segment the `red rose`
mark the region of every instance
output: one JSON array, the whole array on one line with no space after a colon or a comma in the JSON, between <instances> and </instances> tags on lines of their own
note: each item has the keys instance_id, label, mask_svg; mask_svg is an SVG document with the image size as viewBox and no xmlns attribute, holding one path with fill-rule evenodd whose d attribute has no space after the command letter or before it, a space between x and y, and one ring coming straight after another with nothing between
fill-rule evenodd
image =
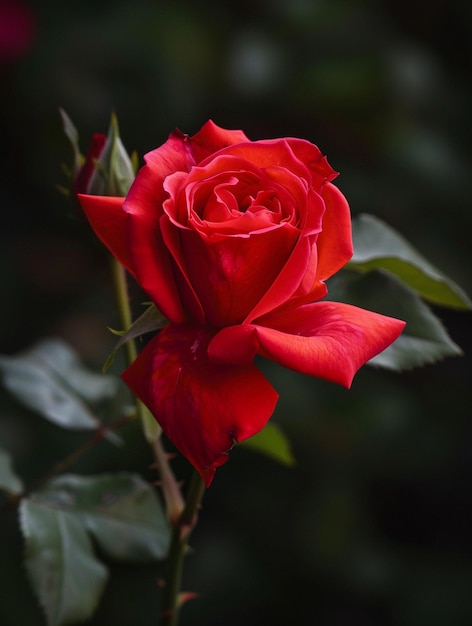
<instances>
[{"instance_id":1,"label":"red rose","mask_svg":"<svg viewBox=\"0 0 472 626\"><path fill-rule=\"evenodd\" d=\"M81 196L82 205L95 232L141 285L170 323L152 339L122 378L147 405L172 441L210 483L216 467L225 462L232 444L258 433L272 414L278 395L252 362L256 353L298 371L348 386L359 367L398 338L405 323L343 303L320 301L327 293L325 282L349 260L352 254L350 213L346 199L331 182L337 176L317 147L307 141L291 138L251 142L242 131L225 130L209 121L191 138L176 130L161 147L149 153L126 198Z\"/></svg>"}]
</instances>

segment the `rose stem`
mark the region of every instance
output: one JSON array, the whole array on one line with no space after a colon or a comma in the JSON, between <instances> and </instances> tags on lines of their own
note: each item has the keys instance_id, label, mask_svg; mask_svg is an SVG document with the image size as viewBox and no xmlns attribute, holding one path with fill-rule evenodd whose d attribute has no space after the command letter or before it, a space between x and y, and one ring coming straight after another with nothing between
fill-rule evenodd
<instances>
[{"instance_id":1,"label":"rose stem","mask_svg":"<svg viewBox=\"0 0 472 626\"><path fill-rule=\"evenodd\" d=\"M161 486L166 504L168 519L173 523L180 517L184 508L183 496L168 461L168 457L162 445L159 432L153 439L148 441L153 452L161 480ZM127 277L125 269L115 258L111 256L112 266L112 274L117 305L122 328L126 330L132 325L132 317L128 294ZM137 350L134 340L129 340L125 343L126 355L126 360L129 366L137 357ZM147 408L140 400L136 398L136 410L143 425L146 419L153 419Z\"/></svg>"},{"instance_id":2,"label":"rose stem","mask_svg":"<svg viewBox=\"0 0 472 626\"><path fill-rule=\"evenodd\" d=\"M189 537L197 521L198 511L205 488L204 482L198 472L194 472L184 505L183 498L180 487L173 473L159 435L150 442L153 451L159 473L168 516L173 528L171 543L167 564L168 570L167 580L163 590L162 626L177 626L180 607L182 603L180 592L184 557L187 549ZM112 271L117 303L122 327L126 330L130 327L132 320L127 287L127 279L125 270L117 260L112 258ZM136 345L132 339L126 343L126 355L128 364L132 363L137 355ZM137 398L136 406L139 416L144 420L147 416L148 410Z\"/></svg>"},{"instance_id":3,"label":"rose stem","mask_svg":"<svg viewBox=\"0 0 472 626\"><path fill-rule=\"evenodd\" d=\"M204 483L198 472L194 471L186 498L185 507L173 529L171 544L168 560L168 568L167 577L163 591L163 601L161 617L161 626L177 626L180 608L184 601L180 591L184 558L187 551L189 537L197 522L198 512L205 489Z\"/></svg>"}]
</instances>

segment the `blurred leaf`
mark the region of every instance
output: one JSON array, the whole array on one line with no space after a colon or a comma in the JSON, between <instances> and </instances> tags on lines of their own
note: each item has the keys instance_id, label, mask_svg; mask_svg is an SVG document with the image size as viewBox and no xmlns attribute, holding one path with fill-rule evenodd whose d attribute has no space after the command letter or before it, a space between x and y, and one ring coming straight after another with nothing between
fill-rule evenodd
<instances>
[{"instance_id":1,"label":"blurred leaf","mask_svg":"<svg viewBox=\"0 0 472 626\"><path fill-rule=\"evenodd\" d=\"M10 454L4 450L0 448L0 489L10 494L20 494L23 490L23 485L21 480L13 471Z\"/></svg>"},{"instance_id":2,"label":"blurred leaf","mask_svg":"<svg viewBox=\"0 0 472 626\"><path fill-rule=\"evenodd\" d=\"M64 475L51 482L47 487L36 495L45 503L76 515L83 525L93 536L104 553L113 558L126 561L146 561L165 558L168 549L170 533L168 524L159 501L153 488L138 475L125 473L118 473L87 477L72 475Z\"/></svg>"},{"instance_id":3,"label":"blurred leaf","mask_svg":"<svg viewBox=\"0 0 472 626\"><path fill-rule=\"evenodd\" d=\"M117 394L119 382L114 376L104 376L100 373L94 372L85 368L74 351L65 342L57 339L46 339L29 350L29 354L45 363L58 378L62 379L65 384L87 402L94 403L113 398Z\"/></svg>"},{"instance_id":4,"label":"blurred leaf","mask_svg":"<svg viewBox=\"0 0 472 626\"><path fill-rule=\"evenodd\" d=\"M370 272L360 276L353 273L342 271L329 282L329 300L338 300L404 320L408 323L401 336L383 352L372 359L369 364L396 370L403 370L435 362L449 356L461 355L462 351L451 339L441 322L415 292L397 279L383 272Z\"/></svg>"},{"instance_id":5,"label":"blurred leaf","mask_svg":"<svg viewBox=\"0 0 472 626\"><path fill-rule=\"evenodd\" d=\"M0 368L3 373L3 382L6 388L23 404L44 417L62 427L76 429L94 429L99 426L98 422L83 403L68 390L42 365L25 359L1 357L0 362Z\"/></svg>"},{"instance_id":6,"label":"blurred leaf","mask_svg":"<svg viewBox=\"0 0 472 626\"><path fill-rule=\"evenodd\" d=\"M94 556L92 543L80 519L69 512L49 506L32 498L23 500L20 507L20 522L26 545L26 567L34 589L45 612L49 626L60 626L80 623L90 618L97 606L108 576L107 568Z\"/></svg>"},{"instance_id":7,"label":"blurred leaf","mask_svg":"<svg viewBox=\"0 0 472 626\"><path fill-rule=\"evenodd\" d=\"M110 376L105 376L88 371L80 363L73 351L64 342L54 339L42 341L31 349L17 356L0 356L0 370L5 387L24 405L60 426L72 429L96 429L100 424L83 400L91 402L111 398L118 390L118 380Z\"/></svg>"},{"instance_id":8,"label":"blurred leaf","mask_svg":"<svg viewBox=\"0 0 472 626\"><path fill-rule=\"evenodd\" d=\"M354 247L354 255L346 267L350 269L365 272L371 270L384 270L392 274L416 291L424 298L438 305L462 309L468 309L472 307L472 302L460 287L431 264L407 241L392 228L378 219L370 215L363 214L355 218L352 223Z\"/></svg>"},{"instance_id":9,"label":"blurred leaf","mask_svg":"<svg viewBox=\"0 0 472 626\"><path fill-rule=\"evenodd\" d=\"M243 445L257 452L260 452L283 464L290 466L294 464L295 460L292 454L290 444L286 436L277 424L269 422L262 431L242 442Z\"/></svg>"},{"instance_id":10,"label":"blurred leaf","mask_svg":"<svg viewBox=\"0 0 472 626\"><path fill-rule=\"evenodd\" d=\"M46 487L23 501L20 506L20 522L26 545L26 566L34 588L45 611L50 626L81 623L90 617L96 608L108 576L107 568L98 560L93 550L92 537L104 554L117 560L131 562L146 562L166 557L169 545L170 531L160 503L153 488L138 475L125 473L84 477L73 475L64 475L51 481Z\"/></svg>"}]
</instances>

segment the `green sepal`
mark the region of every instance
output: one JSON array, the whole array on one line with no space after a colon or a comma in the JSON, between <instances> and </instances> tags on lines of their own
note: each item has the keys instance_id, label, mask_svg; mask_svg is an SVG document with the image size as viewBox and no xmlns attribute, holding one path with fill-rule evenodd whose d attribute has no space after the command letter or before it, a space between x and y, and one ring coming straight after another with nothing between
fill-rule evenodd
<instances>
[{"instance_id":1,"label":"green sepal","mask_svg":"<svg viewBox=\"0 0 472 626\"><path fill-rule=\"evenodd\" d=\"M145 334L162 329L168 322L153 303L146 308L146 309L131 325L126 331L120 331L109 328L110 332L116 336L120 337L112 352L107 358L101 371L106 372L113 362L116 352L128 341L133 340Z\"/></svg>"},{"instance_id":2,"label":"green sepal","mask_svg":"<svg viewBox=\"0 0 472 626\"><path fill-rule=\"evenodd\" d=\"M134 149L130 156L130 158L133 170L135 174L136 174L140 166L139 156L137 151L135 150Z\"/></svg>"},{"instance_id":3,"label":"green sepal","mask_svg":"<svg viewBox=\"0 0 472 626\"><path fill-rule=\"evenodd\" d=\"M162 428L161 427L148 408L142 403L140 403L140 416L145 439L151 444L157 440L161 436L162 432Z\"/></svg>"},{"instance_id":4,"label":"green sepal","mask_svg":"<svg viewBox=\"0 0 472 626\"><path fill-rule=\"evenodd\" d=\"M278 425L270 421L260 432L239 444L257 452L263 453L278 462L288 466L293 466L295 461L288 438Z\"/></svg>"},{"instance_id":5,"label":"green sepal","mask_svg":"<svg viewBox=\"0 0 472 626\"><path fill-rule=\"evenodd\" d=\"M72 179L76 176L83 164L84 158L80 151L79 140L79 135L77 130L71 119L63 109L59 107L59 112L62 120L63 128L65 134L69 140L73 150L74 159L73 160L72 171L70 175Z\"/></svg>"},{"instance_id":6,"label":"green sepal","mask_svg":"<svg viewBox=\"0 0 472 626\"><path fill-rule=\"evenodd\" d=\"M119 133L118 121L116 115L112 113L107 139L99 158L96 161L94 171L88 187L88 193L91 195L99 195L116 196L125 197L135 177L135 171L133 163L122 142Z\"/></svg>"}]
</instances>

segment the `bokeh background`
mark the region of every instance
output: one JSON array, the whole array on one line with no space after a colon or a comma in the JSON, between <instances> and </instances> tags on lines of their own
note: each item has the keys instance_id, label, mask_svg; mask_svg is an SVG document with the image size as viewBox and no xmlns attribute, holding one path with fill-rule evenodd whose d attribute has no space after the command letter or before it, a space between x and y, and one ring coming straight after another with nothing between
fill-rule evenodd
<instances>
[{"instance_id":1,"label":"bokeh background","mask_svg":"<svg viewBox=\"0 0 472 626\"><path fill-rule=\"evenodd\" d=\"M105 327L117 325L105 255L55 185L67 183L60 164L71 162L71 152L62 130L57 107L64 107L79 128L84 152L92 132L107 130L111 109L117 112L125 146L141 155L162 143L175 127L192 134L210 117L221 126L242 129L253 139L290 135L304 137L319 145L340 175L336 182L349 199L353 214L371 212L401 231L419 250L471 294L471 87L472 5L458 0L242 0L238 2L175 0L50 0L46 2L0 0L0 211L0 353L11 354L46 336L60 336L72 344L90 366L99 369L114 342ZM349 391L265 364L267 373L282 395L274 418L289 436L297 464L289 469L243 448L237 448L208 491L186 568L184 587L201 595L182 610L182 625L203 626L314 624L330 626L469 626L472 622L472 437L470 403L472 339L470 313L436 311L466 355L399 375L364 367ZM0 390L0 443L14 455L15 467L28 484L85 439L82 434L65 433L22 408ZM111 563L112 578L92 626L146 626L156 624L159 566L126 567ZM41 626L43 619L22 569L22 544L14 511L0 516L0 625ZM83 474L125 468L148 474L149 453L138 432L130 427L123 450L105 443L72 469ZM176 469L184 475L188 468L177 459Z\"/></svg>"}]
</instances>

